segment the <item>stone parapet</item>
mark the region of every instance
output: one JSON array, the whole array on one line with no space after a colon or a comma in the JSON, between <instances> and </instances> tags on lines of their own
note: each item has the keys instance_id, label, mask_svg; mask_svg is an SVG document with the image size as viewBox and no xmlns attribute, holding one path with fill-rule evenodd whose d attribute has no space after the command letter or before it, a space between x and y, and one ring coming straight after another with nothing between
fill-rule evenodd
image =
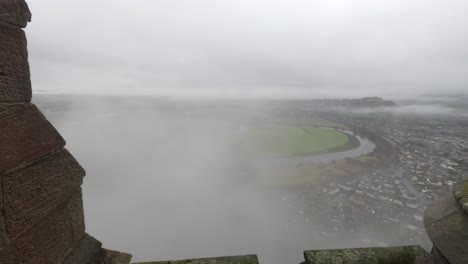
<instances>
[{"instance_id":1,"label":"stone parapet","mask_svg":"<svg viewBox=\"0 0 468 264\"><path fill-rule=\"evenodd\" d=\"M398 264L432 264L430 255L428 253L418 246L406 246L404 247L372 248L337 249L335 250L315 250L305 251L304 254L305 262L302 264L322 264L345 263L353 263L360 264L358 263L381 264L393 263Z\"/></svg>"},{"instance_id":2,"label":"stone parapet","mask_svg":"<svg viewBox=\"0 0 468 264\"><path fill-rule=\"evenodd\" d=\"M130 263L132 256L132 255L120 252L110 250L102 248L100 253L98 261L96 264L126 264Z\"/></svg>"},{"instance_id":3,"label":"stone parapet","mask_svg":"<svg viewBox=\"0 0 468 264\"><path fill-rule=\"evenodd\" d=\"M468 263L468 216L464 200L466 193L467 182L465 182L455 188L454 195L434 203L431 207L426 210L425 217L425 224L426 230L434 246L432 254L433 254L435 263L450 264L463 264Z\"/></svg>"},{"instance_id":4,"label":"stone parapet","mask_svg":"<svg viewBox=\"0 0 468 264\"><path fill-rule=\"evenodd\" d=\"M133 263L136 264L258 264L258 259L256 255L246 255L244 256L236 256L222 257L212 258L190 259L182 260L166 261L153 262Z\"/></svg>"}]
</instances>

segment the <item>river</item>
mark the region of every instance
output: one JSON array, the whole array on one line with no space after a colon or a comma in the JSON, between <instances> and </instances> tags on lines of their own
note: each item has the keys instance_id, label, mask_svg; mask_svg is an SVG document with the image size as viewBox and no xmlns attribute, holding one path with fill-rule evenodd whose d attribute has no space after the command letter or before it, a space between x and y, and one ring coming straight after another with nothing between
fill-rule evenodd
<instances>
[{"instance_id":1,"label":"river","mask_svg":"<svg viewBox=\"0 0 468 264\"><path fill-rule=\"evenodd\" d=\"M335 129L336 130L340 132L345 133L356 138L360 142L359 146L354 149L322 154L312 155L306 156L286 157L267 159L257 160L253 161L251 165L256 168L259 168L275 166L281 167L288 166L292 166L296 165L300 163L316 163L329 162L342 159L349 158L353 158L365 155L371 153L375 148L375 144L366 138L353 133L352 131ZM326 128L329 129L333 129L335 128Z\"/></svg>"}]
</instances>

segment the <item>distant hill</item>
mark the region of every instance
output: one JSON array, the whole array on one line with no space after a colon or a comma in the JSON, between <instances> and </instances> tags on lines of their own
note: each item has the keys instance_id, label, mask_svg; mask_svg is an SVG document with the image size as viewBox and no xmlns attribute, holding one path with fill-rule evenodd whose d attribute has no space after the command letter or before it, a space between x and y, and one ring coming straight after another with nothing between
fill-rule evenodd
<instances>
[{"instance_id":1,"label":"distant hill","mask_svg":"<svg viewBox=\"0 0 468 264\"><path fill-rule=\"evenodd\" d=\"M355 99L347 99L343 100L343 106L352 107L367 107L365 108L374 107L383 107L381 106L389 107L396 106L396 103L390 100L384 100L383 98L379 97L363 97L365 98Z\"/></svg>"}]
</instances>

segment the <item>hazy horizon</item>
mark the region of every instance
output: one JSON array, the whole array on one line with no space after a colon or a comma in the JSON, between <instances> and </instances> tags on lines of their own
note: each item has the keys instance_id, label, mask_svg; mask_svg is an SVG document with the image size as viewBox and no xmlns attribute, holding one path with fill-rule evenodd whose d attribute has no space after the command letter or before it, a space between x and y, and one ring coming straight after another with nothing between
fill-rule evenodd
<instances>
[{"instance_id":1,"label":"hazy horizon","mask_svg":"<svg viewBox=\"0 0 468 264\"><path fill-rule=\"evenodd\" d=\"M365 0L341 1L293 1L277 0L235 1L203 0L194 2L181 0L161 1L138 0L134 1L65 1L46 0L29 2L34 19L27 29L32 77L35 92L71 93L146 94L181 97L242 98L301 98L381 96L387 98L407 98L426 93L466 93L468 89L468 32L466 28L468 3L459 1L369 1Z\"/></svg>"}]
</instances>

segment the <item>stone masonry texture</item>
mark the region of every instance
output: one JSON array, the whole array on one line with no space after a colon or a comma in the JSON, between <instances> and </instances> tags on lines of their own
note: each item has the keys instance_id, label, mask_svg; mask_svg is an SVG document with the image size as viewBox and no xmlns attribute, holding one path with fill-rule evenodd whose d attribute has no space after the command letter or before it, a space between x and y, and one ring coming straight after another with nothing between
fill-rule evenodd
<instances>
[{"instance_id":1,"label":"stone masonry texture","mask_svg":"<svg viewBox=\"0 0 468 264\"><path fill-rule=\"evenodd\" d=\"M0 24L0 57L1 61L0 68L0 102L29 102L31 99L31 86L29 65L28 60L27 43L24 31L18 28L11 28ZM4 0L0 0L1 4Z\"/></svg>"},{"instance_id":2,"label":"stone masonry texture","mask_svg":"<svg viewBox=\"0 0 468 264\"><path fill-rule=\"evenodd\" d=\"M63 148L66 143L55 129L35 106L31 104L12 104L0 105L0 157L0 173L22 166L48 154L55 152Z\"/></svg>"},{"instance_id":3,"label":"stone masonry texture","mask_svg":"<svg viewBox=\"0 0 468 264\"><path fill-rule=\"evenodd\" d=\"M10 239L14 238L22 232L27 230L40 219L52 211L65 200L70 198L74 194L77 196L85 172L68 151L64 150L25 168L6 175L3 179L3 192L4 208L3 208L7 234ZM81 210L81 200L78 201L74 200L72 206L78 207L76 211ZM82 217L77 214L76 219L82 221Z\"/></svg>"},{"instance_id":4,"label":"stone masonry texture","mask_svg":"<svg viewBox=\"0 0 468 264\"><path fill-rule=\"evenodd\" d=\"M79 242L73 250L61 264L97 264L101 250L102 244L94 238L86 234Z\"/></svg>"},{"instance_id":5,"label":"stone masonry texture","mask_svg":"<svg viewBox=\"0 0 468 264\"><path fill-rule=\"evenodd\" d=\"M7 245L9 241L8 237L6 233L6 229L5 225L4 214L2 213L0 213L0 250L4 248ZM3 191L1 179L0 181L0 212L3 212Z\"/></svg>"},{"instance_id":6,"label":"stone masonry texture","mask_svg":"<svg viewBox=\"0 0 468 264\"><path fill-rule=\"evenodd\" d=\"M81 188L76 190L75 190L69 203L68 204L68 208L70 215L74 221L73 220L72 225L73 239L76 244L77 243L82 239L85 232L84 207L83 209L83 206L82 193Z\"/></svg>"},{"instance_id":7,"label":"stone masonry texture","mask_svg":"<svg viewBox=\"0 0 468 264\"><path fill-rule=\"evenodd\" d=\"M31 14L27 4L24 0L0 0L0 21L1 21L10 25L24 28L28 25L26 24L31 21Z\"/></svg>"},{"instance_id":8,"label":"stone masonry texture","mask_svg":"<svg viewBox=\"0 0 468 264\"><path fill-rule=\"evenodd\" d=\"M426 210L424 220L427 233L432 242L434 247L432 252L436 259L445 260L449 263L454 264L463 264L468 263L468 227L468 215L462 207L462 205L457 202L457 198L462 198L466 182L457 186L454 190L454 195L438 201L434 202L434 204ZM442 261L438 261L435 263L445 263Z\"/></svg>"},{"instance_id":9,"label":"stone masonry texture","mask_svg":"<svg viewBox=\"0 0 468 264\"><path fill-rule=\"evenodd\" d=\"M0 263L5 264L56 264L61 262L69 253L74 246L73 238L72 223L74 220L70 215L66 203L44 218L31 229L16 239L7 247L0 251Z\"/></svg>"},{"instance_id":10,"label":"stone masonry texture","mask_svg":"<svg viewBox=\"0 0 468 264\"><path fill-rule=\"evenodd\" d=\"M417 246L408 246L404 247L374 248L337 249L335 250L312 250L303 252L306 261L305 264L325 264L337 263L376 264L397 264L401 263L410 264L427 264L431 263L429 254L421 248Z\"/></svg>"},{"instance_id":11,"label":"stone masonry texture","mask_svg":"<svg viewBox=\"0 0 468 264\"><path fill-rule=\"evenodd\" d=\"M132 256L129 254L124 253L110 250L106 249L102 248L104 249L101 249L100 256L97 263L95 264L125 264L130 263Z\"/></svg>"}]
</instances>

